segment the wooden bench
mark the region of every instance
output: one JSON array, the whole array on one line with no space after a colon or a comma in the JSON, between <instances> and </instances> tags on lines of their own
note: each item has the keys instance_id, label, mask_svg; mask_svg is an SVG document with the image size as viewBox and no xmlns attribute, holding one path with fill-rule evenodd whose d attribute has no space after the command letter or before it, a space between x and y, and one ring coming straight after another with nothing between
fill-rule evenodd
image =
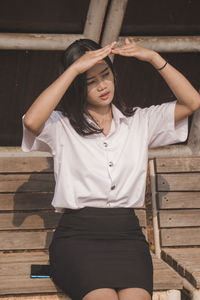
<instances>
[{"instance_id":1,"label":"wooden bench","mask_svg":"<svg viewBox=\"0 0 200 300\"><path fill-rule=\"evenodd\" d=\"M154 236L156 252L157 257L160 257L178 272L182 277L184 288L191 300L200 300L200 157L165 157L153 159L149 162L150 166L152 197L154 232Z\"/></svg>"},{"instance_id":2,"label":"wooden bench","mask_svg":"<svg viewBox=\"0 0 200 300\"><path fill-rule=\"evenodd\" d=\"M0 157L0 258L0 297L6 299L13 299L14 296L21 295L20 299L32 299L71 299L65 295L56 287L51 279L30 279L30 268L31 264L49 264L48 248L50 244L54 230L62 214L55 213L51 204L54 188L53 161L51 157L30 157L25 155L22 157ZM165 299L180 300L180 291L183 285L179 276L164 262L152 253L154 268L154 300ZM138 217L144 233L147 236L146 206L135 210Z\"/></svg>"}]
</instances>

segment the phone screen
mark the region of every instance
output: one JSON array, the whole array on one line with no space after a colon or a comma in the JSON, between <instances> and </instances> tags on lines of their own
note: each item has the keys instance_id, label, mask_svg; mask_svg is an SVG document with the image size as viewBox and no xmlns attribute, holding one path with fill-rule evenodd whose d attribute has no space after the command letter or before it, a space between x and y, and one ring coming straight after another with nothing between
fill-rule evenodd
<instances>
[{"instance_id":1,"label":"phone screen","mask_svg":"<svg viewBox=\"0 0 200 300\"><path fill-rule=\"evenodd\" d=\"M30 277L33 278L50 278L50 265L44 265L32 264L31 267L31 272Z\"/></svg>"}]
</instances>

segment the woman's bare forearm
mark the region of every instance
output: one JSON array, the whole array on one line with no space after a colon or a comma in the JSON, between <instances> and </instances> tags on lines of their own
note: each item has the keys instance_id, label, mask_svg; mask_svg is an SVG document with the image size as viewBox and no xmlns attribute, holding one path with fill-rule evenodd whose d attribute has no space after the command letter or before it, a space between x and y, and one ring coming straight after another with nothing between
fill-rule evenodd
<instances>
[{"instance_id":1,"label":"woman's bare forearm","mask_svg":"<svg viewBox=\"0 0 200 300\"><path fill-rule=\"evenodd\" d=\"M63 72L58 78L39 95L34 102L30 107L26 113L24 119L24 125L31 131L36 135L40 133L42 129L44 124L50 115L62 98L64 94L72 82L78 74L76 70L73 66L71 66Z\"/></svg>"}]
</instances>

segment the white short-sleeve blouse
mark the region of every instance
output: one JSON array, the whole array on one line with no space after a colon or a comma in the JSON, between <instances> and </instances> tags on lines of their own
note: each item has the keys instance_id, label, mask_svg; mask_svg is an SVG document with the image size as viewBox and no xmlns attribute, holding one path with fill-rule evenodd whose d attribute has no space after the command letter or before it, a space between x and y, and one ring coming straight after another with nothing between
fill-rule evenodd
<instances>
[{"instance_id":1,"label":"white short-sleeve blouse","mask_svg":"<svg viewBox=\"0 0 200 300\"><path fill-rule=\"evenodd\" d=\"M103 133L90 135L84 137L79 135L71 125L68 118L59 111L54 110L46 122L42 132L37 137L30 132L23 124L23 136L21 148L26 152L34 150L47 151L52 154L54 161L54 172L56 184L52 204L56 212L63 212L64 208L78 209L86 206L99 207L141 207L144 203L148 156L148 148L153 148L185 141L188 134L188 116L175 125L175 117L174 117L176 101L172 101L158 105L153 105L147 108L134 107L135 111L134 116L128 117L124 116L118 108L113 103L111 104L113 117L109 134L105 137ZM89 122L94 122L91 118L87 117Z\"/></svg>"}]
</instances>

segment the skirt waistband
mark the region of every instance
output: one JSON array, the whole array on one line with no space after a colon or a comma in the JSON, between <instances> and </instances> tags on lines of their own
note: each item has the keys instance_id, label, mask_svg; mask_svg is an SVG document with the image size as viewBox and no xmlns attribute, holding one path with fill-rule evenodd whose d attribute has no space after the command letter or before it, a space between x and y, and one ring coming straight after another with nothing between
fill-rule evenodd
<instances>
[{"instance_id":1,"label":"skirt waistband","mask_svg":"<svg viewBox=\"0 0 200 300\"><path fill-rule=\"evenodd\" d=\"M85 207L80 209L66 209L62 216L56 229L55 238L76 238L105 239L136 239L145 240L145 237L142 232L142 229L139 223L139 219L135 213L134 208L103 208L89 207Z\"/></svg>"},{"instance_id":2,"label":"skirt waistband","mask_svg":"<svg viewBox=\"0 0 200 300\"><path fill-rule=\"evenodd\" d=\"M135 215L135 213L134 208L120 207L109 208L93 207L85 207L78 209L74 209L66 208L64 212L64 214L72 215L89 216L96 216L117 215Z\"/></svg>"}]
</instances>

